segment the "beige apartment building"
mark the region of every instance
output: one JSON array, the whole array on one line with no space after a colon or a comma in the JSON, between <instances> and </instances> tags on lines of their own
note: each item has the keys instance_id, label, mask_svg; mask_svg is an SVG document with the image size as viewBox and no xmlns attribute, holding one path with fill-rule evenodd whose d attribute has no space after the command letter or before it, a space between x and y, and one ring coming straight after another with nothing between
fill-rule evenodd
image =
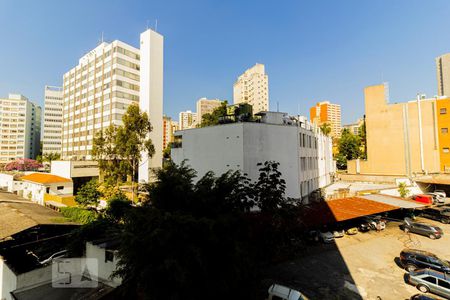
<instances>
[{"instance_id":1,"label":"beige apartment building","mask_svg":"<svg viewBox=\"0 0 450 300\"><path fill-rule=\"evenodd\" d=\"M216 108L220 107L223 102L224 101L222 101L218 99L213 99L201 98L196 102L196 107L197 111L196 112L197 116L198 124L201 124L203 115L207 114L208 113L212 113Z\"/></svg>"},{"instance_id":2,"label":"beige apartment building","mask_svg":"<svg viewBox=\"0 0 450 300\"><path fill-rule=\"evenodd\" d=\"M388 103L388 88L386 84L366 87L364 91L365 101L367 148L367 160L354 160L348 162L348 174L411 176L428 173L439 173L443 167L440 161L445 159L441 156L449 146L449 141L440 136L439 132L448 132L448 124L444 124L446 112L442 105L448 106L449 98L439 97L428 99L420 95L414 100L402 103Z\"/></svg>"},{"instance_id":3,"label":"beige apartment building","mask_svg":"<svg viewBox=\"0 0 450 300\"><path fill-rule=\"evenodd\" d=\"M28 158L35 159L39 152L40 148L41 122L41 107L35 104L21 94L9 94L8 98L0 98L0 164L4 164L10 161L21 158Z\"/></svg>"},{"instance_id":4,"label":"beige apartment building","mask_svg":"<svg viewBox=\"0 0 450 300\"><path fill-rule=\"evenodd\" d=\"M163 149L166 149L169 144L169 143L173 142L174 136L174 132L178 130L178 122L177 122L171 119L173 118L167 116L163 116Z\"/></svg>"},{"instance_id":5,"label":"beige apartment building","mask_svg":"<svg viewBox=\"0 0 450 300\"><path fill-rule=\"evenodd\" d=\"M436 69L437 73L438 91L438 95L441 96L449 96L450 98L450 53L448 53L443 55L436 58Z\"/></svg>"},{"instance_id":6,"label":"beige apartment building","mask_svg":"<svg viewBox=\"0 0 450 300\"><path fill-rule=\"evenodd\" d=\"M253 113L256 113L264 111L269 111L269 101L268 80L268 76L265 72L265 65L256 63L256 65L248 69L240 76L238 78L233 87L233 98L234 104L245 103L252 105Z\"/></svg>"},{"instance_id":7,"label":"beige apartment building","mask_svg":"<svg viewBox=\"0 0 450 300\"><path fill-rule=\"evenodd\" d=\"M310 119L313 124L320 126L326 123L330 125L331 129L331 137L336 138L340 138L342 129L341 124L341 106L338 104L333 104L328 101L323 101L316 104L316 105L310 108Z\"/></svg>"},{"instance_id":8,"label":"beige apartment building","mask_svg":"<svg viewBox=\"0 0 450 300\"><path fill-rule=\"evenodd\" d=\"M63 120L62 143L62 156L66 159L90 159L93 142L96 133L112 125L122 125L122 117L130 104L139 104L140 62L140 50L120 41L116 40L110 43L103 42L80 59L78 65L63 75Z\"/></svg>"},{"instance_id":9,"label":"beige apartment building","mask_svg":"<svg viewBox=\"0 0 450 300\"><path fill-rule=\"evenodd\" d=\"M359 135L360 133L361 126L364 124L364 118L359 118L355 123L343 125L342 128L345 129L350 130L348 131L354 135Z\"/></svg>"},{"instance_id":10,"label":"beige apartment building","mask_svg":"<svg viewBox=\"0 0 450 300\"><path fill-rule=\"evenodd\" d=\"M195 128L198 122L197 113L195 113L189 110L182 112L179 113L179 130L189 129L191 128Z\"/></svg>"},{"instance_id":11,"label":"beige apartment building","mask_svg":"<svg viewBox=\"0 0 450 300\"><path fill-rule=\"evenodd\" d=\"M43 149L42 150L43 154L56 153L61 154L62 141L61 140L62 133L63 107L63 93L61 87L45 86L44 97L45 97L44 108L44 114L43 137L42 141L43 145Z\"/></svg>"}]
</instances>

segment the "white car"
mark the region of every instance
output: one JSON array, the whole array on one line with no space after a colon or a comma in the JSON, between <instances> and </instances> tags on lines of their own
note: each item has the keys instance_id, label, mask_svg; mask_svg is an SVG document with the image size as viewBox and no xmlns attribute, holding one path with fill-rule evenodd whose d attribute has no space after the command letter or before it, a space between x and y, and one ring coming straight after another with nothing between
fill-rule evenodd
<instances>
[{"instance_id":1,"label":"white car","mask_svg":"<svg viewBox=\"0 0 450 300\"><path fill-rule=\"evenodd\" d=\"M296 290L280 285L276 284L272 284L269 289L268 292L269 295L268 300L277 300L279 299L284 300L309 300L302 293Z\"/></svg>"},{"instance_id":2,"label":"white car","mask_svg":"<svg viewBox=\"0 0 450 300\"><path fill-rule=\"evenodd\" d=\"M439 203L445 203L445 196L442 195L442 193L436 192L429 192L431 193L426 193L426 195L429 195L433 197L434 202Z\"/></svg>"},{"instance_id":3,"label":"white car","mask_svg":"<svg viewBox=\"0 0 450 300\"><path fill-rule=\"evenodd\" d=\"M444 198L446 198L446 192L442 190L435 190L434 192L435 194L439 194Z\"/></svg>"}]
</instances>

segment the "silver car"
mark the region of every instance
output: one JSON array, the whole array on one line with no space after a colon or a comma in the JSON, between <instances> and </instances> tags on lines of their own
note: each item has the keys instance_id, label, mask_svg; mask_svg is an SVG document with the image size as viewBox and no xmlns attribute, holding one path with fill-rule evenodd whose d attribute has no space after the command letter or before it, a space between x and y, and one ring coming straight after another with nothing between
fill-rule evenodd
<instances>
[{"instance_id":1,"label":"silver car","mask_svg":"<svg viewBox=\"0 0 450 300\"><path fill-rule=\"evenodd\" d=\"M421 269L405 275L405 281L410 284L416 286L421 292L425 293L430 292L434 294L439 295L446 298L450 298L450 275L437 271L429 269Z\"/></svg>"}]
</instances>

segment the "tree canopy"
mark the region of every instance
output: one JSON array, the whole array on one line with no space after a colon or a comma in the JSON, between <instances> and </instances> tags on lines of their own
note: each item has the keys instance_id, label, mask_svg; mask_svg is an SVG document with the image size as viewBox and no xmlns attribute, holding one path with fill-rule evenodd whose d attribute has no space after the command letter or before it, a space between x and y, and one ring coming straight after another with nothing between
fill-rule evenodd
<instances>
[{"instance_id":1,"label":"tree canopy","mask_svg":"<svg viewBox=\"0 0 450 300\"><path fill-rule=\"evenodd\" d=\"M331 127L329 123L323 123L320 127L321 132L325 135L328 136L330 135L331 131Z\"/></svg>"},{"instance_id":2,"label":"tree canopy","mask_svg":"<svg viewBox=\"0 0 450 300\"><path fill-rule=\"evenodd\" d=\"M361 150L361 139L359 135L353 135L349 130L345 128L342 132L341 136L338 142L338 148L339 152L336 157L337 163L337 167L340 169L346 169L347 165L347 160L351 160L355 159L360 158L362 153Z\"/></svg>"},{"instance_id":3,"label":"tree canopy","mask_svg":"<svg viewBox=\"0 0 450 300\"><path fill-rule=\"evenodd\" d=\"M219 123L220 118L226 116L227 112L227 105L228 105L227 101L223 101L220 106L215 109L212 113L207 113L202 116L202 121L201 119L200 127L204 127L218 125Z\"/></svg>"},{"instance_id":4,"label":"tree canopy","mask_svg":"<svg viewBox=\"0 0 450 300\"><path fill-rule=\"evenodd\" d=\"M99 190L99 185L97 181L93 179L84 184L78 191L75 200L78 204L85 207L89 206L93 206L95 207L98 205L100 197L102 196L101 192Z\"/></svg>"}]
</instances>

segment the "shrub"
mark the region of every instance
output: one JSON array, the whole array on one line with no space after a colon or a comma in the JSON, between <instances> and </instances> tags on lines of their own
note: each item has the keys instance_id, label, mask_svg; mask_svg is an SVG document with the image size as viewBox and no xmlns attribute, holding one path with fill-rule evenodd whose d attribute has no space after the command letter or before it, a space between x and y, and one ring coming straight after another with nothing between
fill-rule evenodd
<instances>
[{"instance_id":1,"label":"shrub","mask_svg":"<svg viewBox=\"0 0 450 300\"><path fill-rule=\"evenodd\" d=\"M92 210L89 210L77 207L62 207L61 210L62 215L67 218L74 222L85 224L90 223L96 220L98 216L98 213Z\"/></svg>"}]
</instances>

